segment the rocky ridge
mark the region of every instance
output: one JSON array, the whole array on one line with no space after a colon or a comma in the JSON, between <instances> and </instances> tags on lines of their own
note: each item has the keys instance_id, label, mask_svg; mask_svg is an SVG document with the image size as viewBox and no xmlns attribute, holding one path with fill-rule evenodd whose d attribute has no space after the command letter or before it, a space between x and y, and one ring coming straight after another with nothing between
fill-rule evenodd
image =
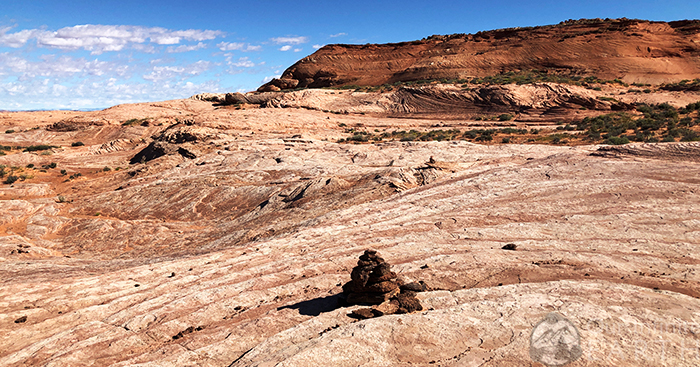
<instances>
[{"instance_id":1,"label":"rocky ridge","mask_svg":"<svg viewBox=\"0 0 700 367\"><path fill-rule=\"evenodd\" d=\"M544 70L565 75L590 75L612 80L618 78L628 83L650 83L655 84L700 78L699 48L700 28L697 21L658 22L628 19L584 19L547 26L503 29L467 34L433 36L417 41L387 44L347 45L337 44L325 46L291 66L280 77L262 86L259 91L273 91L300 88L335 87L349 85L370 86L428 79L461 79L496 75L510 71Z\"/></svg>"}]
</instances>

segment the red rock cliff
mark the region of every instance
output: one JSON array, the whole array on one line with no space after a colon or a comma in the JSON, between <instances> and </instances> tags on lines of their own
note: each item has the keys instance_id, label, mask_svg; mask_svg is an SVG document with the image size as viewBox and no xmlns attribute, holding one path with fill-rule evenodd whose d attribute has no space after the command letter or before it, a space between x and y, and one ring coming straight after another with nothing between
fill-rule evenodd
<instances>
[{"instance_id":1,"label":"red rock cliff","mask_svg":"<svg viewBox=\"0 0 700 367\"><path fill-rule=\"evenodd\" d=\"M495 30L470 34L458 34L446 36L433 36L418 41L387 44L347 45L328 45L294 64L283 73L282 77L260 87L259 91L271 91L304 87L322 87L351 85L372 86L403 81L449 78L463 78L494 75L508 71L541 70L573 75L592 75L607 79L619 78L627 82L655 83L672 82L688 79L700 78L700 20L661 22L624 19L608 20L593 19L562 22L556 25Z\"/></svg>"}]
</instances>

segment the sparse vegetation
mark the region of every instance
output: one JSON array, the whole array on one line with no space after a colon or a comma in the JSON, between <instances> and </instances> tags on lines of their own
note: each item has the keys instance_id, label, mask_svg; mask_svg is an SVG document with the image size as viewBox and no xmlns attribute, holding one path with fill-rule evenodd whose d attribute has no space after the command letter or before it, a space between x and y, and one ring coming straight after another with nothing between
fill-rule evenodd
<instances>
[{"instance_id":1,"label":"sparse vegetation","mask_svg":"<svg viewBox=\"0 0 700 367\"><path fill-rule=\"evenodd\" d=\"M498 120L501 121L509 121L513 119L513 116L510 114L502 114L498 116Z\"/></svg>"},{"instance_id":2,"label":"sparse vegetation","mask_svg":"<svg viewBox=\"0 0 700 367\"><path fill-rule=\"evenodd\" d=\"M144 126L148 126L150 123L151 118L143 118L141 119L134 118L127 120L122 123L123 126L132 126L137 125Z\"/></svg>"},{"instance_id":3,"label":"sparse vegetation","mask_svg":"<svg viewBox=\"0 0 700 367\"><path fill-rule=\"evenodd\" d=\"M75 142L70 145L73 147L75 147L84 146L84 143L80 141L76 142Z\"/></svg>"},{"instance_id":4,"label":"sparse vegetation","mask_svg":"<svg viewBox=\"0 0 700 367\"><path fill-rule=\"evenodd\" d=\"M25 147L23 151L25 152L44 151L56 148L60 148L58 146L48 145L42 144L40 145L34 145L26 147Z\"/></svg>"},{"instance_id":5,"label":"sparse vegetation","mask_svg":"<svg viewBox=\"0 0 700 367\"><path fill-rule=\"evenodd\" d=\"M20 177L18 176L12 175L8 175L5 180L4 183L8 184L12 184L16 182L16 181L20 179Z\"/></svg>"},{"instance_id":6,"label":"sparse vegetation","mask_svg":"<svg viewBox=\"0 0 700 367\"><path fill-rule=\"evenodd\" d=\"M15 130L13 129L9 129L4 132L7 134L11 134L15 132Z\"/></svg>"},{"instance_id":7,"label":"sparse vegetation","mask_svg":"<svg viewBox=\"0 0 700 367\"><path fill-rule=\"evenodd\" d=\"M691 81L689 80L683 80L677 83L670 83L661 85L658 89L673 91L700 91L700 79L695 79Z\"/></svg>"},{"instance_id":8,"label":"sparse vegetation","mask_svg":"<svg viewBox=\"0 0 700 367\"><path fill-rule=\"evenodd\" d=\"M419 131L415 130L405 131L399 130L382 132L378 131L370 132L350 127L344 131L351 136L337 142L353 143L357 144L370 142L393 141L430 141L463 140L478 142L490 142L497 138L500 143L591 144L603 144L620 145L635 141L644 142L700 141L700 105L700 101L678 109L668 104L651 105L641 104L636 107L641 116L623 112L616 112L588 118L569 124L559 122L553 131L544 129L522 129L509 127L498 129L478 129L463 131L456 129ZM493 119L503 120L507 117L501 115Z\"/></svg>"}]
</instances>

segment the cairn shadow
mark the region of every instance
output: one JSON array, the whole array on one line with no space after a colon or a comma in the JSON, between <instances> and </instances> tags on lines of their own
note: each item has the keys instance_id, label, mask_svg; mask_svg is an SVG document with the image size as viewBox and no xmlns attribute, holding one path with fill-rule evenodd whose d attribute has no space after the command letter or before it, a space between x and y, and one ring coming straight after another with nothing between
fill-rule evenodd
<instances>
[{"instance_id":1,"label":"cairn shadow","mask_svg":"<svg viewBox=\"0 0 700 367\"><path fill-rule=\"evenodd\" d=\"M278 311L284 309L296 309L301 315L314 316L318 316L322 313L329 312L345 306L345 303L341 293L335 295L317 298L296 303L297 304L288 305L276 308Z\"/></svg>"}]
</instances>

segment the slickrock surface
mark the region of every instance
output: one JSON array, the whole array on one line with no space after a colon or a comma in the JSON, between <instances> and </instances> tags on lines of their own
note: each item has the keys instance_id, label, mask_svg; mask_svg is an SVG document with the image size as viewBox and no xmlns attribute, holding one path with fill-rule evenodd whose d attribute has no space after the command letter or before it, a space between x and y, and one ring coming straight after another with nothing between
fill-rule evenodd
<instances>
[{"instance_id":1,"label":"slickrock surface","mask_svg":"<svg viewBox=\"0 0 700 367\"><path fill-rule=\"evenodd\" d=\"M0 144L30 145L39 142L58 146L49 153L12 151L0 158L0 164L19 167L35 177L0 186L0 365L101 366L433 365L529 366L529 336L533 326L552 310L566 316L580 330L583 355L573 366L698 366L700 306L700 212L698 143L634 144L615 150L589 146L520 145L516 144L478 145L463 141L336 144L346 126L422 128L440 124L441 120L388 118L290 108L233 108L195 100L119 106L94 113L69 112L0 113L1 130L13 128L18 132L0 135ZM427 291L414 294L424 310L358 320L349 315L361 305L339 306L340 296L360 253L374 248L393 264L390 270L406 283L422 281ZM155 141L164 154L129 163ZM54 161L56 168L40 169ZM516 251L502 249L512 243Z\"/></svg>"},{"instance_id":2,"label":"slickrock surface","mask_svg":"<svg viewBox=\"0 0 700 367\"><path fill-rule=\"evenodd\" d=\"M259 91L274 91L306 87L315 88L348 85L374 86L398 82L446 78L451 79L491 76L510 71L544 70L568 74L591 75L607 79L619 78L628 83L650 83L655 84L700 78L700 45L700 21L653 22L641 20L619 19L608 20L596 19L585 19L547 26L505 29L466 34L430 37L426 39L409 42L375 45L327 45L288 68L281 77L262 86Z\"/></svg>"}]
</instances>

